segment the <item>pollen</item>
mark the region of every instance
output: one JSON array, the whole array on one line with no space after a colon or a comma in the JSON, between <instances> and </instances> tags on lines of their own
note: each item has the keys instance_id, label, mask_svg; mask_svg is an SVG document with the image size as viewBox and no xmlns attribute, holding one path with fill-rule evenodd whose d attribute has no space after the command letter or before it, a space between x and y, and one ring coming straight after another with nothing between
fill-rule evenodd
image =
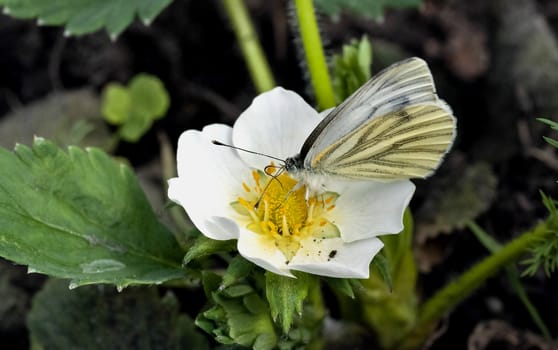
<instances>
[{"instance_id":1,"label":"pollen","mask_svg":"<svg viewBox=\"0 0 558 350\"><path fill-rule=\"evenodd\" d=\"M247 183L242 183L242 194L231 205L240 215L241 219L249 230L265 236L282 252L287 261L291 260L301 247L301 242L305 239L311 237L322 238L326 236L338 236L338 231L335 225L330 222L326 216L333 208L338 195L332 192L326 192L308 197L306 187L293 178L286 172L273 176L267 175L267 170L263 172L255 170L252 173L253 184Z\"/></svg>"}]
</instances>

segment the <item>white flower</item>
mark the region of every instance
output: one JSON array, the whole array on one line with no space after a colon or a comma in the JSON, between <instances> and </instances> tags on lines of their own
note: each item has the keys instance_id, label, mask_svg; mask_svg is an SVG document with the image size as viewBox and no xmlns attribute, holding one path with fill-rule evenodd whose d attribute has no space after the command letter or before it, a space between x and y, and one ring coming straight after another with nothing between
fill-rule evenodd
<instances>
[{"instance_id":1,"label":"white flower","mask_svg":"<svg viewBox=\"0 0 558 350\"><path fill-rule=\"evenodd\" d=\"M307 199L305 186L294 187L298 182L285 172L274 179L263 171L271 163L269 158L213 144L212 140L285 159L298 153L305 140L323 117L295 93L281 88L276 88L255 98L252 104L238 119L233 128L220 124L207 125L202 131L188 130L179 139L177 157L178 177L169 180L168 198L184 207L195 226L207 237L218 240L237 239L239 252L243 257L265 269L281 275L292 276L291 269L319 275L343 278L368 278L370 261L384 245L376 236L400 232L403 228L402 219L404 211L414 191L414 185L408 180L391 182L355 181L336 178L325 178L324 193L314 193ZM275 161L274 166L282 165Z\"/></svg>"}]
</instances>

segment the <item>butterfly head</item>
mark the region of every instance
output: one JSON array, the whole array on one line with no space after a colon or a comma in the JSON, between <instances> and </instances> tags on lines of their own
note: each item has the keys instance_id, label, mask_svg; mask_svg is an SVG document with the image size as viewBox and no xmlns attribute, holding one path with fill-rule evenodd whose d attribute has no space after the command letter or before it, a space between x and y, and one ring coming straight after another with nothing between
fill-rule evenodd
<instances>
[{"instance_id":1,"label":"butterfly head","mask_svg":"<svg viewBox=\"0 0 558 350\"><path fill-rule=\"evenodd\" d=\"M303 163L300 154L295 155L295 156L285 159L284 164L284 168L287 172L292 173L294 173L302 169L303 169Z\"/></svg>"}]
</instances>

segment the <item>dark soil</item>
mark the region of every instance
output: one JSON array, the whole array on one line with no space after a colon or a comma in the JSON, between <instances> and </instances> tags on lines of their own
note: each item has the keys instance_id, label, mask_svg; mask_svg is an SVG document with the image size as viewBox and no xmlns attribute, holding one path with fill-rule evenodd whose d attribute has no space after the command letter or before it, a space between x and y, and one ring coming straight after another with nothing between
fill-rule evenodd
<instances>
[{"instance_id":1,"label":"dark soil","mask_svg":"<svg viewBox=\"0 0 558 350\"><path fill-rule=\"evenodd\" d=\"M337 22L322 18L323 32L329 53L337 52L342 44L366 34L374 46L374 72L392 60L414 55L422 57L429 62L436 80L439 94L451 105L458 119L458 137L451 153L439 172L432 180L416 182L418 189L412 205L418 227L432 213L424 209L430 197L447 193L442 177L458 179L465 170L477 163L487 164L496 181L493 195L483 199L487 205L472 218L502 243L532 227L547 216L538 191L557 197L558 154L541 140L543 135L552 136L550 131L534 119L540 117L558 120L558 4L555 0L441 1L429 0L418 10L389 10L382 24L345 14ZM171 107L166 118L160 120L138 144L121 143L115 153L129 159L138 168L159 156L158 131L166 133L175 146L181 132L215 122L231 124L256 94L233 34L218 1L198 1L176 0L148 27L136 22L113 43L105 32L65 39L62 28L38 27L34 21L16 20L0 15L0 116L57 91L89 87L99 92L106 83L113 81L125 83L139 71L157 75L165 84L171 95ZM503 273L491 280L445 319L439 340L433 340L432 349L465 348L469 337L481 338L487 334L472 333L478 325L493 319L503 320L518 333L539 332ZM264 47L279 85L303 93L308 90L296 53L282 1L254 1L248 2ZM441 236L436 230L420 243L422 247L432 245L435 253L416 256L428 260L418 283L425 298L486 255L486 250L467 229L458 225ZM28 344L23 315L29 307L29 300L40 287L43 277L25 276L25 269L2 261L0 267L14 276L13 285L21 290L22 300L14 310L20 314L11 325L0 328L0 338L6 349L25 349ZM554 337L558 332L558 280L540 275L522 280L524 286ZM491 349L517 348L505 339L494 337ZM543 348L528 340L533 349Z\"/></svg>"}]
</instances>

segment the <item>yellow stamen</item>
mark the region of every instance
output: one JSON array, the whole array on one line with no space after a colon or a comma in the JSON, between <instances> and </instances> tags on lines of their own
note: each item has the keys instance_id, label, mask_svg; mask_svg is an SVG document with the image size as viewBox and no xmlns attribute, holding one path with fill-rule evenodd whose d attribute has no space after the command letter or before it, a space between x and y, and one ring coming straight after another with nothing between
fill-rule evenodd
<instances>
[{"instance_id":1,"label":"yellow stamen","mask_svg":"<svg viewBox=\"0 0 558 350\"><path fill-rule=\"evenodd\" d=\"M324 215L335 208L336 194L328 192L306 199L306 187L298 185L296 180L284 172L275 177L267 176L263 179L264 172L254 170L251 175L255 183L251 188L249 184L241 183L246 197L240 197L233 205L240 206L243 210L236 210L246 221L246 227L252 231L267 236L271 241L284 255L287 261L290 261L301 247L301 242L307 237L324 237L324 232L328 232L328 237L334 237L339 235L336 226L327 219Z\"/></svg>"}]
</instances>

